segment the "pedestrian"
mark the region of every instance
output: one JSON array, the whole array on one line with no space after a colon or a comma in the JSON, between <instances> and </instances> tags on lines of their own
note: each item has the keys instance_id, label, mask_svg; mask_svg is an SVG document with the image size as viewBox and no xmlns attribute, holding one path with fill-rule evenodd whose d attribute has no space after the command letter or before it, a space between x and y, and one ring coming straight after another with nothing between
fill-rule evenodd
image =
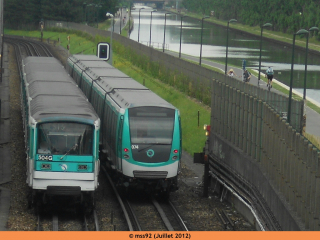
<instances>
[{"instance_id":1,"label":"pedestrian","mask_svg":"<svg viewBox=\"0 0 320 240\"><path fill-rule=\"evenodd\" d=\"M251 73L246 69L245 68L243 75L243 81L245 82L249 82L251 77Z\"/></svg>"},{"instance_id":2,"label":"pedestrian","mask_svg":"<svg viewBox=\"0 0 320 240\"><path fill-rule=\"evenodd\" d=\"M273 67L268 67L268 68L265 74L265 78L266 76L268 80L267 87L271 86L269 87L272 88L272 82L274 74L274 72L272 68Z\"/></svg>"},{"instance_id":3,"label":"pedestrian","mask_svg":"<svg viewBox=\"0 0 320 240\"><path fill-rule=\"evenodd\" d=\"M235 76L238 77L236 74L233 69L230 69L227 73L227 75L231 77Z\"/></svg>"}]
</instances>

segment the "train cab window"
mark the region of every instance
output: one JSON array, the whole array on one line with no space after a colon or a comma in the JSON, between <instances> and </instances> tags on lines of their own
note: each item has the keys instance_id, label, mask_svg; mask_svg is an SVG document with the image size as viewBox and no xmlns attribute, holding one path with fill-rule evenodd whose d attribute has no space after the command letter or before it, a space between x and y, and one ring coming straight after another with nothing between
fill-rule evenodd
<instances>
[{"instance_id":1,"label":"train cab window","mask_svg":"<svg viewBox=\"0 0 320 240\"><path fill-rule=\"evenodd\" d=\"M129 120L130 128L131 144L142 144L144 143L149 144L171 144L173 135L174 121L175 111L172 109L157 107L141 107L129 109Z\"/></svg>"},{"instance_id":2,"label":"train cab window","mask_svg":"<svg viewBox=\"0 0 320 240\"><path fill-rule=\"evenodd\" d=\"M51 154L62 155L67 153L69 155L91 155L93 151L93 127L85 124L73 123L66 123L57 122L53 123L43 123L38 126L37 146L37 154Z\"/></svg>"}]
</instances>

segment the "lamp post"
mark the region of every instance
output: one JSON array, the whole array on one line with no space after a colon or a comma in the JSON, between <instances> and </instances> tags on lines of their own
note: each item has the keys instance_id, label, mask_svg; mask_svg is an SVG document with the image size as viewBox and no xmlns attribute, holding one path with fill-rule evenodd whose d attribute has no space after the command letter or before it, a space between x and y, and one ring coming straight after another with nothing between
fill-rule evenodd
<instances>
[{"instance_id":1,"label":"lamp post","mask_svg":"<svg viewBox=\"0 0 320 240\"><path fill-rule=\"evenodd\" d=\"M164 34L163 47L163 51L164 53L165 45L165 37L166 23L166 15L171 14L173 13L165 13L165 17L164 30Z\"/></svg>"},{"instance_id":2,"label":"lamp post","mask_svg":"<svg viewBox=\"0 0 320 240\"><path fill-rule=\"evenodd\" d=\"M86 22L86 7L87 3L85 1L83 4L83 21Z\"/></svg>"},{"instance_id":3,"label":"lamp post","mask_svg":"<svg viewBox=\"0 0 320 240\"><path fill-rule=\"evenodd\" d=\"M289 99L288 109L287 118L287 122L290 123L291 117L291 109L292 93L293 77L294 59L294 55L295 37L297 35L308 34L308 31L304 29L300 29L299 31L293 34L293 39L292 54L291 69L290 82Z\"/></svg>"},{"instance_id":4,"label":"lamp post","mask_svg":"<svg viewBox=\"0 0 320 240\"><path fill-rule=\"evenodd\" d=\"M209 18L209 16L206 16L202 18L202 22L201 33L201 39L200 50L200 54L199 65L201 66L202 51L202 44L203 30L203 25L204 19Z\"/></svg>"},{"instance_id":5,"label":"lamp post","mask_svg":"<svg viewBox=\"0 0 320 240\"><path fill-rule=\"evenodd\" d=\"M111 31L110 47L110 64L113 65L112 58L112 43L113 35L113 31ZM112 17L112 21L114 22L114 15L108 12L106 14L107 17Z\"/></svg>"},{"instance_id":6,"label":"lamp post","mask_svg":"<svg viewBox=\"0 0 320 240\"><path fill-rule=\"evenodd\" d=\"M306 49L305 64L305 69L304 82L304 86L303 99L306 100L306 88L307 72L307 68L308 52L308 46L309 32L312 31L318 31L320 30L316 27L312 27L307 31L309 31L306 35Z\"/></svg>"},{"instance_id":7,"label":"lamp post","mask_svg":"<svg viewBox=\"0 0 320 240\"><path fill-rule=\"evenodd\" d=\"M112 26L113 24L112 32L114 32L114 23L115 23L114 19L114 15L111 16L113 16L112 19Z\"/></svg>"},{"instance_id":8,"label":"lamp post","mask_svg":"<svg viewBox=\"0 0 320 240\"><path fill-rule=\"evenodd\" d=\"M130 40L131 26L130 20L131 16L131 3L129 3L129 17L128 15L129 19L129 24L128 37Z\"/></svg>"},{"instance_id":9,"label":"lamp post","mask_svg":"<svg viewBox=\"0 0 320 240\"><path fill-rule=\"evenodd\" d=\"M97 17L96 15L97 27L98 30L98 26L99 12L99 8L100 8L103 6L101 5L96 4L95 6L97 9L96 13Z\"/></svg>"},{"instance_id":10,"label":"lamp post","mask_svg":"<svg viewBox=\"0 0 320 240\"><path fill-rule=\"evenodd\" d=\"M259 65L258 80L258 87L259 85L260 78L261 64L261 59L262 43L262 38L263 28L266 27L270 27L273 25L269 23L265 23L262 27L261 25L261 29L260 44L260 50L259 61Z\"/></svg>"},{"instance_id":11,"label":"lamp post","mask_svg":"<svg viewBox=\"0 0 320 240\"><path fill-rule=\"evenodd\" d=\"M139 11L139 21L138 34L138 42L139 42L140 28L140 13L142 9L143 9L145 8L140 8Z\"/></svg>"},{"instance_id":12,"label":"lamp post","mask_svg":"<svg viewBox=\"0 0 320 240\"><path fill-rule=\"evenodd\" d=\"M90 7L95 5L93 4L87 4L85 7L86 23L88 21L87 18L88 18L87 15L88 15L87 11L87 7Z\"/></svg>"},{"instance_id":13,"label":"lamp post","mask_svg":"<svg viewBox=\"0 0 320 240\"><path fill-rule=\"evenodd\" d=\"M149 47L151 46L151 34L152 20L152 15L154 11L155 13L155 10L152 10L151 13L150 27L150 34Z\"/></svg>"},{"instance_id":14,"label":"lamp post","mask_svg":"<svg viewBox=\"0 0 320 240\"><path fill-rule=\"evenodd\" d=\"M119 8L121 9L120 12L120 36L121 34L121 29L122 15L122 6Z\"/></svg>"},{"instance_id":15,"label":"lamp post","mask_svg":"<svg viewBox=\"0 0 320 240\"><path fill-rule=\"evenodd\" d=\"M226 49L226 53L225 68L225 75L227 72L227 66L228 52L228 37L229 33L228 35L229 31L229 23L236 22L238 21L236 19L232 19L228 21L227 28L227 36Z\"/></svg>"},{"instance_id":16,"label":"lamp post","mask_svg":"<svg viewBox=\"0 0 320 240\"><path fill-rule=\"evenodd\" d=\"M185 15L186 16L181 16L181 22L180 37L180 41L179 54L179 58L181 58L181 45L182 31L182 21L184 17L189 17Z\"/></svg>"}]
</instances>

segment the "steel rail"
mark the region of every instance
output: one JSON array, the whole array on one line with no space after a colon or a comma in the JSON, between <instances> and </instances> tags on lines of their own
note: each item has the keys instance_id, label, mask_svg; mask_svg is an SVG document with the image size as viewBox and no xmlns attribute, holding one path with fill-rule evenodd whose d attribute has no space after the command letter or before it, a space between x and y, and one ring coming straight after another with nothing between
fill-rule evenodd
<instances>
[{"instance_id":1,"label":"steel rail","mask_svg":"<svg viewBox=\"0 0 320 240\"><path fill-rule=\"evenodd\" d=\"M177 210L174 206L171 201L168 200L168 202L172 210L175 214L177 218L179 221L180 226L185 230L183 231L189 231L183 220Z\"/></svg>"},{"instance_id":2,"label":"steel rail","mask_svg":"<svg viewBox=\"0 0 320 240\"><path fill-rule=\"evenodd\" d=\"M126 219L129 230L130 231L134 231L131 220L130 219L128 212L125 207L123 202L121 198L112 181L104 166L101 166L101 167L108 179L115 193L119 203L125 216L125 220Z\"/></svg>"},{"instance_id":3,"label":"steel rail","mask_svg":"<svg viewBox=\"0 0 320 240\"><path fill-rule=\"evenodd\" d=\"M158 202L153 198L152 197L152 202L156 208L160 215L160 216L162 219L168 231L174 231L174 229L171 224L168 218L164 212L162 208Z\"/></svg>"}]
</instances>

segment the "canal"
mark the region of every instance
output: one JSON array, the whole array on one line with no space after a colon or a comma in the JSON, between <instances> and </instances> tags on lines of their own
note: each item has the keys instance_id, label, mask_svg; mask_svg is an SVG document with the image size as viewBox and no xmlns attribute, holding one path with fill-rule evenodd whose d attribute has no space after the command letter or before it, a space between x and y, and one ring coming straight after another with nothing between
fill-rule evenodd
<instances>
[{"instance_id":1,"label":"canal","mask_svg":"<svg viewBox=\"0 0 320 240\"><path fill-rule=\"evenodd\" d=\"M134 28L129 37L144 44L151 42L154 47L162 49L165 34L165 49L172 51L179 52L180 46L180 32L181 34L181 53L199 57L200 55L201 31L202 27L201 20L197 20L187 17L183 17L182 22L182 32L181 29L181 17L174 14L166 14L166 22L164 12L151 12L150 8L144 6L146 9L141 9L139 14L139 7L132 11L132 16L134 19ZM246 59L247 68L259 70L260 37L257 37L229 29L228 54L228 66L232 65L241 68L242 64L242 60ZM289 86L290 78L292 55L292 47L288 47L284 44L280 44L268 41L264 39L262 43L262 52L261 69L264 73L268 66L273 67L276 79ZM208 59L219 62L224 63L226 54L226 44L227 32L226 27L217 26L213 24L208 23L204 20L203 28L202 47L202 57ZM320 97L311 95L319 95L316 89L320 89L320 57L309 52L308 57L307 89L307 96L314 98ZM293 87L297 90L302 92L304 81L306 51L295 48L294 68L293 79ZM300 36L296 36L296 40L300 40ZM140 32L139 29L139 16L140 14ZM167 27L164 35L164 25ZM236 23L229 23L231 25Z\"/></svg>"}]
</instances>

